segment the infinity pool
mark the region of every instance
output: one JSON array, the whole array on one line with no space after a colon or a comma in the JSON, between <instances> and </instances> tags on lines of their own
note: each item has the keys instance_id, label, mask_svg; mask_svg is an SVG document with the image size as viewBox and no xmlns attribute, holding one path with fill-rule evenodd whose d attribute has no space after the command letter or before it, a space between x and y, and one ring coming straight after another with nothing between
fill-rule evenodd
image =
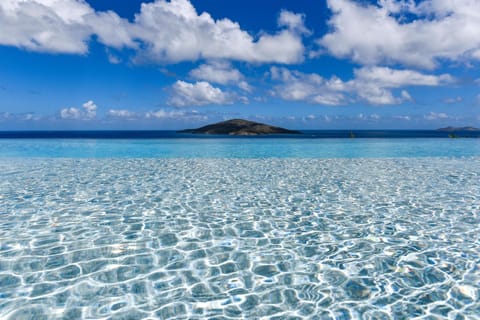
<instances>
[{"instance_id":1,"label":"infinity pool","mask_svg":"<svg viewBox=\"0 0 480 320\"><path fill-rule=\"evenodd\" d=\"M284 141L267 148L239 145L236 150L228 141L225 153L206 148L203 157L197 156L198 146L177 158L179 148L166 153L165 141L159 144L163 153L157 153L155 142L132 141L111 143L109 152L102 149L102 142L68 141L64 142L42 141L13 148L10 141L0 143L0 315L1 319L409 319L478 319L480 314L480 159L474 140L465 140L470 148L445 140L409 146L404 142L370 141L366 143L325 141L343 152L337 153L317 143L324 157L319 156L313 145L291 147L284 145L283 157L277 157ZM401 152L417 149L421 156L411 157ZM437 150L442 156L429 154L424 150Z\"/></svg>"}]
</instances>

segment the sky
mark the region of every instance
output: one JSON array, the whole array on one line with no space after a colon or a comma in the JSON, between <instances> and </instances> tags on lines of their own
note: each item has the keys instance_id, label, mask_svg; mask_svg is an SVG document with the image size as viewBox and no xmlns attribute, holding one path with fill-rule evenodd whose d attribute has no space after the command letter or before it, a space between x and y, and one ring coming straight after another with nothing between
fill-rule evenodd
<instances>
[{"instance_id":1,"label":"sky","mask_svg":"<svg viewBox=\"0 0 480 320\"><path fill-rule=\"evenodd\" d=\"M0 5L0 130L168 130L189 128L233 118L241 118L298 129L433 129L446 126L480 126L480 0L378 0L255 0L127 0L1 0Z\"/></svg>"}]
</instances>

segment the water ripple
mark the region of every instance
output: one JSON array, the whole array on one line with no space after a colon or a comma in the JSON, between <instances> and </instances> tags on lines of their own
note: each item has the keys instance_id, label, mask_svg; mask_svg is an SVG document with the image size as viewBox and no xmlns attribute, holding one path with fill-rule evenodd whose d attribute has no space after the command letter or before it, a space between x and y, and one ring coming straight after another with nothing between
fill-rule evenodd
<instances>
[{"instance_id":1,"label":"water ripple","mask_svg":"<svg viewBox=\"0 0 480 320\"><path fill-rule=\"evenodd\" d=\"M228 319L389 319L424 318L477 319L480 311L480 158L374 159L0 159L0 202L0 319L203 319L207 318Z\"/></svg>"}]
</instances>

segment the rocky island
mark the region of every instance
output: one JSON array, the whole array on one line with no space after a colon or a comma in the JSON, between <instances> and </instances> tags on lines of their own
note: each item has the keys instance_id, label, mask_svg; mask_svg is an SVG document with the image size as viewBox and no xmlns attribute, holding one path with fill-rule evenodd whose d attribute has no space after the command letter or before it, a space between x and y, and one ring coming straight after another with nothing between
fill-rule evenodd
<instances>
[{"instance_id":1,"label":"rocky island","mask_svg":"<svg viewBox=\"0 0 480 320\"><path fill-rule=\"evenodd\" d=\"M450 127L440 128L436 130L438 131L447 132L464 131L472 131L477 132L475 131L480 131L480 128L470 127L454 127L448 126Z\"/></svg>"},{"instance_id":2,"label":"rocky island","mask_svg":"<svg viewBox=\"0 0 480 320\"><path fill-rule=\"evenodd\" d=\"M251 121L240 119L233 119L208 125L195 129L189 129L178 131L184 133L205 134L224 135L253 136L257 135L280 134L302 134L300 131L292 130Z\"/></svg>"}]
</instances>

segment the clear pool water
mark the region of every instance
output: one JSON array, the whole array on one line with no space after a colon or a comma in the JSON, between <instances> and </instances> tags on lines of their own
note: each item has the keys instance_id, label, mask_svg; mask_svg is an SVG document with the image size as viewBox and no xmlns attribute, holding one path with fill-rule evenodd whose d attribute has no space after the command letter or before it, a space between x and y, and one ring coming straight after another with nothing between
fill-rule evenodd
<instances>
[{"instance_id":1,"label":"clear pool water","mask_svg":"<svg viewBox=\"0 0 480 320\"><path fill-rule=\"evenodd\" d=\"M241 140L202 141L192 139L188 141L1 140L0 148L0 319L288 319L480 319L480 149L475 140L327 140L302 142L286 140Z\"/></svg>"},{"instance_id":2,"label":"clear pool water","mask_svg":"<svg viewBox=\"0 0 480 320\"><path fill-rule=\"evenodd\" d=\"M0 157L35 157L58 158L387 158L410 157L457 157L480 156L480 139L416 138L377 139L373 138L357 139L303 139L273 138L191 138L187 139L0 139Z\"/></svg>"}]
</instances>

